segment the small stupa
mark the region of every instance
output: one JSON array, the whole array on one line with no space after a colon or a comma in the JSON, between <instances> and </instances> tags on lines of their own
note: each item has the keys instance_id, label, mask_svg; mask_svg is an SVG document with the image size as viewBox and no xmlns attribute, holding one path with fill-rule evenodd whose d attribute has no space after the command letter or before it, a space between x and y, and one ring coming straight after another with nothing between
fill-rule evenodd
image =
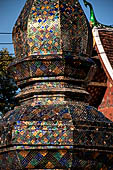
<instances>
[{"instance_id":1,"label":"small stupa","mask_svg":"<svg viewBox=\"0 0 113 170\"><path fill-rule=\"evenodd\" d=\"M106 118L102 113L92 106L89 106L88 100L90 96L86 89L95 74L96 64L91 57L93 46L93 38L91 28L87 19L78 1L79 0L27 0L25 5L13 29L13 40L16 58L8 68L21 90L21 91L16 97L19 101L19 105L14 108L14 110L8 112L0 123L0 166L1 170L41 169L64 169L103 170L112 168L113 147L112 138L112 122Z\"/></svg>"}]
</instances>

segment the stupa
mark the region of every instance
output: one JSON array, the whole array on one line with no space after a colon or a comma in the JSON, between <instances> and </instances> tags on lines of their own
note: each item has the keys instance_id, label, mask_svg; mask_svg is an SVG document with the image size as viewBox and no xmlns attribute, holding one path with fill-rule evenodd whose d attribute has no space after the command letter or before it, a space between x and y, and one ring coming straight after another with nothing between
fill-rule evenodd
<instances>
[{"instance_id":1,"label":"stupa","mask_svg":"<svg viewBox=\"0 0 113 170\"><path fill-rule=\"evenodd\" d=\"M13 39L16 58L13 63L9 66L9 70L20 88L21 88L21 92L16 97L19 101L19 103L13 110L8 112L0 123L0 166L1 170L42 169L77 169L88 169L103 170L112 168L113 147L112 138L112 122L94 107L89 105L88 100L91 96L87 91L87 87L95 75L96 69L96 62L92 59L93 39L91 28L87 19L78 1L79 0L27 0L25 5L13 29Z\"/></svg>"}]
</instances>

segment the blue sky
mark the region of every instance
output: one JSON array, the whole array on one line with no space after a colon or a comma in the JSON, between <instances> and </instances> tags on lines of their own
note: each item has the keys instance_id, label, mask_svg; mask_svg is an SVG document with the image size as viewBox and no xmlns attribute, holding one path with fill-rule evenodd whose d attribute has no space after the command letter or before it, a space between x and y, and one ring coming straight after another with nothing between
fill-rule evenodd
<instances>
[{"instance_id":1,"label":"blue sky","mask_svg":"<svg viewBox=\"0 0 113 170\"><path fill-rule=\"evenodd\" d=\"M14 25L24 5L26 1L27 0L0 0L0 33L2 32L7 32L11 33ZM95 14L98 21L104 24L108 25L112 25L113 23L113 0L89 0L87 1L91 2L94 8ZM12 42L12 35L2 35L0 34L0 42ZM14 53L13 46L14 45L0 45L0 51L3 48L8 48L8 49L10 53ZM79 0L79 1L81 4L84 11L87 16L88 19L89 17L89 8L86 8L83 3L83 0Z\"/></svg>"}]
</instances>

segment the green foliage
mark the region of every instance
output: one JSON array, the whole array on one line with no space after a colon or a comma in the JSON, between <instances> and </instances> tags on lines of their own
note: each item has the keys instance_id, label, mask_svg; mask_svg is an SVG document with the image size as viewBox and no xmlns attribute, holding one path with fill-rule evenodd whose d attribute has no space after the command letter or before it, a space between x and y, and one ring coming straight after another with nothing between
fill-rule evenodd
<instances>
[{"instance_id":1,"label":"green foliage","mask_svg":"<svg viewBox=\"0 0 113 170\"><path fill-rule=\"evenodd\" d=\"M6 112L12 109L15 105L17 101L16 100L14 96L16 95L16 92L18 88L17 87L13 79L10 74L9 74L7 69L9 64L12 62L13 57L9 55L9 51L8 53L7 49L4 49L0 51L0 114L5 115Z\"/></svg>"}]
</instances>

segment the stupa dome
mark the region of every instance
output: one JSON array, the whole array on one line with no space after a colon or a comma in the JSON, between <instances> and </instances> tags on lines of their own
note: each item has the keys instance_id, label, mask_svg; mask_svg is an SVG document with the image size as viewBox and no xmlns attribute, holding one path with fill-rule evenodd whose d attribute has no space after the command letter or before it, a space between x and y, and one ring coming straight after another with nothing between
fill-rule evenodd
<instances>
[{"instance_id":1,"label":"stupa dome","mask_svg":"<svg viewBox=\"0 0 113 170\"><path fill-rule=\"evenodd\" d=\"M53 59L55 56L62 58L62 54L66 54L76 56L80 56L78 55L84 54L89 56L90 55L91 43L89 46L89 42L88 40L89 36L88 23L83 11L78 1L77 0L71 1L49 0L51 1L42 0L37 1L31 0L32 1L27 1L14 27L13 32L13 39L16 57L21 58L36 55L38 55L38 59L39 58L51 57L49 56L50 54Z\"/></svg>"}]
</instances>

